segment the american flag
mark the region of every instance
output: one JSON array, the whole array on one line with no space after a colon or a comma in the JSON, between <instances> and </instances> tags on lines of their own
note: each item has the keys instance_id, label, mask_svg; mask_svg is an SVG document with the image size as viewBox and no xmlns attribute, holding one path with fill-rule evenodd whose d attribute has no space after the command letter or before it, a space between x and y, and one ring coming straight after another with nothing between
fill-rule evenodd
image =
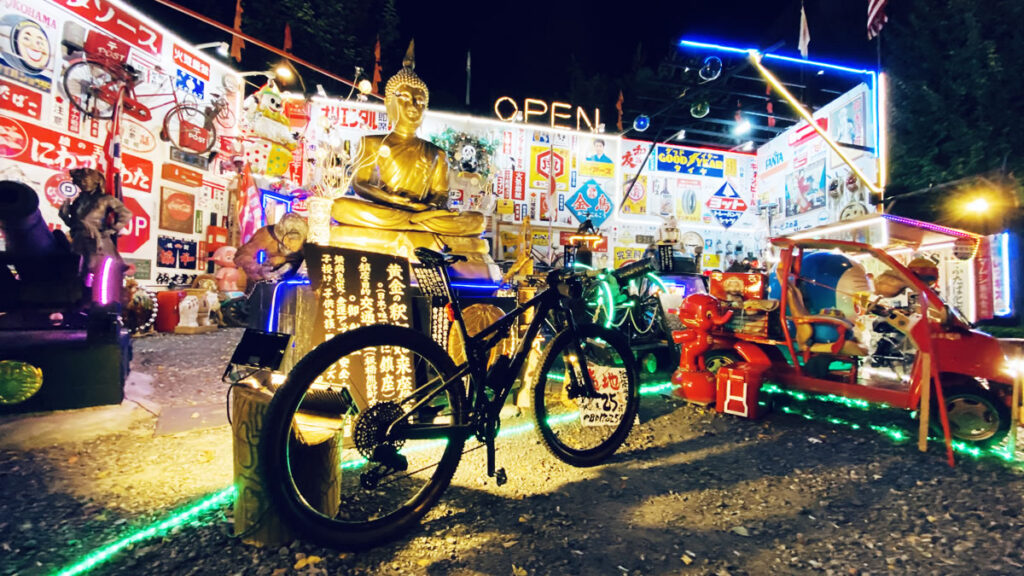
<instances>
[{"instance_id":1,"label":"american flag","mask_svg":"<svg viewBox=\"0 0 1024 576\"><path fill-rule=\"evenodd\" d=\"M873 38L879 34L882 28L887 22L887 17L885 13L885 6L888 0L868 0L867 23L867 36L869 40Z\"/></svg>"}]
</instances>

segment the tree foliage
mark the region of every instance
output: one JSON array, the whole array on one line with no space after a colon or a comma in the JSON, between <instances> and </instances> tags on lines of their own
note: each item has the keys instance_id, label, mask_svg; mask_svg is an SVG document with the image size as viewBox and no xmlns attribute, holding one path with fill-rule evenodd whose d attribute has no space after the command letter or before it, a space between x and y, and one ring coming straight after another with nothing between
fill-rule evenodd
<instances>
[{"instance_id":1,"label":"tree foliage","mask_svg":"<svg viewBox=\"0 0 1024 576\"><path fill-rule=\"evenodd\" d=\"M1020 119L1024 113L1020 90L1024 69L1024 37L1018 29L1024 18L1024 3L1019 0L908 0L903 3L892 3L889 23L883 31L883 64L890 78L891 191L910 191L1004 168L1019 178L1024 172L1024 132L1020 128ZM926 195L925 207L938 209L943 195Z\"/></svg>"},{"instance_id":2,"label":"tree foliage","mask_svg":"<svg viewBox=\"0 0 1024 576\"><path fill-rule=\"evenodd\" d=\"M374 47L379 34L382 46L382 65L385 70L395 67L388 60L403 53L398 46L398 15L393 0L243 0L243 31L276 46L283 46L285 24L290 25L292 41L291 52L306 60L319 65L342 77L352 78L356 66L361 67L372 77L374 62ZM257 53L244 55L244 62L259 67L268 64L257 60L275 57L261 50L250 50Z\"/></svg>"}]
</instances>

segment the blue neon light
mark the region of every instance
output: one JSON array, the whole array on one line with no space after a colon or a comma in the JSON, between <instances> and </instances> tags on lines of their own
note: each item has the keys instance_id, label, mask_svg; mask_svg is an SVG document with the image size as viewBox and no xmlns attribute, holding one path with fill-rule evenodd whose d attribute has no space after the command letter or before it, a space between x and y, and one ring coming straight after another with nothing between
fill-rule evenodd
<instances>
[{"instance_id":1,"label":"blue neon light","mask_svg":"<svg viewBox=\"0 0 1024 576\"><path fill-rule=\"evenodd\" d=\"M880 96L878 90L877 71L863 68L855 68L829 63L772 53L764 53L763 58L793 63L801 65L830 69L858 75L867 75L870 79L870 88L872 96L872 108L874 113L875 133L874 148L873 152L876 157L880 155ZM747 55L759 53L757 49L745 49L711 43L693 41L684 39L679 42L680 46L713 50Z\"/></svg>"},{"instance_id":2,"label":"blue neon light","mask_svg":"<svg viewBox=\"0 0 1024 576\"><path fill-rule=\"evenodd\" d=\"M493 291L501 288L501 285L495 284L476 284L456 283L452 282L450 286L457 288L484 290Z\"/></svg>"},{"instance_id":3,"label":"blue neon light","mask_svg":"<svg viewBox=\"0 0 1024 576\"><path fill-rule=\"evenodd\" d=\"M802 65L814 66L846 72L854 74L875 75L874 71L862 68L853 68L836 64L804 59L772 53L766 53L761 55L765 58L772 59L794 63ZM683 39L679 41L681 46L715 50L746 55L753 53L760 53L759 50L751 48L740 48L710 43L692 41Z\"/></svg>"},{"instance_id":4,"label":"blue neon light","mask_svg":"<svg viewBox=\"0 0 1024 576\"><path fill-rule=\"evenodd\" d=\"M256 259L257 263L262 264L266 261L266 257L267 255L266 250L259 250L256 255Z\"/></svg>"},{"instance_id":5,"label":"blue neon light","mask_svg":"<svg viewBox=\"0 0 1024 576\"><path fill-rule=\"evenodd\" d=\"M285 195L262 189L259 190L261 194L262 220L263 225L266 225L267 199L270 198L278 201L286 205L286 213L289 213L293 211L292 202L296 199L289 195Z\"/></svg>"},{"instance_id":6,"label":"blue neon light","mask_svg":"<svg viewBox=\"0 0 1024 576\"><path fill-rule=\"evenodd\" d=\"M1004 232L999 234L1001 267L1005 306L994 312L998 316L1008 316L1013 313L1010 271L1009 242L1009 233Z\"/></svg>"},{"instance_id":7,"label":"blue neon light","mask_svg":"<svg viewBox=\"0 0 1024 576\"><path fill-rule=\"evenodd\" d=\"M275 332L278 326L277 317L277 300L279 292L282 286L289 285L294 286L305 285L309 285L311 281L307 280L288 280L278 283L273 289L271 305L268 316L267 329L268 332Z\"/></svg>"}]
</instances>

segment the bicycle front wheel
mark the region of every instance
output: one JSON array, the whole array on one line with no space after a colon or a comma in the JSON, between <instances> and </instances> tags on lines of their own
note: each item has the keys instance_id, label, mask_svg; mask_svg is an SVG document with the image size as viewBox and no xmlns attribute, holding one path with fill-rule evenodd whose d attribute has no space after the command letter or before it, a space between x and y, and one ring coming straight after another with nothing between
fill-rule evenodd
<instances>
[{"instance_id":1,"label":"bicycle front wheel","mask_svg":"<svg viewBox=\"0 0 1024 576\"><path fill-rule=\"evenodd\" d=\"M101 64L93 61L83 60L74 63L64 71L62 81L65 92L73 107L89 117L100 119L108 119L112 118L118 90L115 86L119 81L113 71Z\"/></svg>"},{"instance_id":2,"label":"bicycle front wheel","mask_svg":"<svg viewBox=\"0 0 1024 576\"><path fill-rule=\"evenodd\" d=\"M584 467L597 465L609 458L626 439L636 418L639 404L639 393L635 360L625 340L616 332L594 325L577 326L578 346L567 329L561 332L547 346L534 389L534 413L537 426L546 447L554 456L573 466ZM583 377L584 364L593 382L594 390L588 390Z\"/></svg>"},{"instance_id":3,"label":"bicycle front wheel","mask_svg":"<svg viewBox=\"0 0 1024 576\"><path fill-rule=\"evenodd\" d=\"M212 150L216 143L217 133L215 126L206 117L204 112L195 107L188 105L180 105L171 109L164 118L162 134L175 148L198 154L203 154Z\"/></svg>"},{"instance_id":4,"label":"bicycle front wheel","mask_svg":"<svg viewBox=\"0 0 1024 576\"><path fill-rule=\"evenodd\" d=\"M464 424L462 381L451 377L455 369L449 356L435 343L412 329L393 326L370 326L339 335L317 347L297 364L268 406L260 441L263 477L272 503L287 523L314 542L345 549L362 549L396 537L416 525L447 488L455 472L463 449L466 434L452 427Z\"/></svg>"}]
</instances>

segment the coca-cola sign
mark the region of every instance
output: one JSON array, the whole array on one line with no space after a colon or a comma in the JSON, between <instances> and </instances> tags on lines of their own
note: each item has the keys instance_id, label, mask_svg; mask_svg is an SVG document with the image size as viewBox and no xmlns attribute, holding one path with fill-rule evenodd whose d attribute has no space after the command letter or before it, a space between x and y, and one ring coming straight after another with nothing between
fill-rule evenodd
<instances>
[{"instance_id":1,"label":"coca-cola sign","mask_svg":"<svg viewBox=\"0 0 1024 576\"><path fill-rule=\"evenodd\" d=\"M195 210L195 200L192 194L167 188L162 188L162 200L160 214L160 228L191 235L193 224L193 217Z\"/></svg>"}]
</instances>

